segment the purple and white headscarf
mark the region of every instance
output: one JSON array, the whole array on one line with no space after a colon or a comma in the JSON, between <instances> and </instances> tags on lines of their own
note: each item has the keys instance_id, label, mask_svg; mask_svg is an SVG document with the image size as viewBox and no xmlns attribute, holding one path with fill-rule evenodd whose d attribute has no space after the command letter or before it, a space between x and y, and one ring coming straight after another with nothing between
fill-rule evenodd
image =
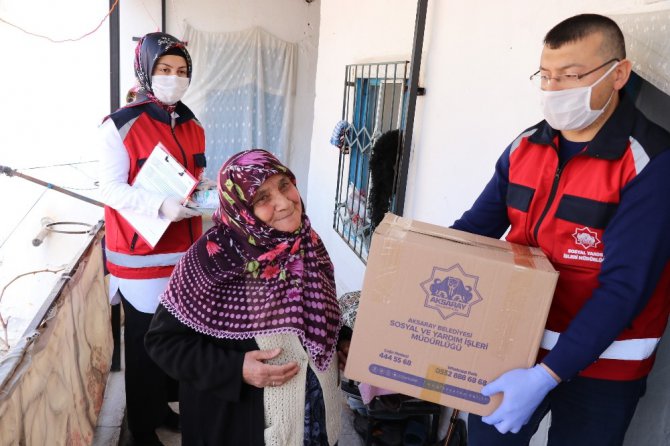
<instances>
[{"instance_id":1,"label":"purple and white headscarf","mask_svg":"<svg viewBox=\"0 0 670 446\"><path fill-rule=\"evenodd\" d=\"M259 148L236 154L225 163L219 173L219 186L220 206L214 216L215 226L205 233L187 252L176 267L166 290L161 297L161 302L178 320L200 333L223 339L243 339L279 333L293 333L298 336L318 369L323 371L328 367L334 356L341 319L336 295L332 263L320 238L312 228L303 208L301 227L293 233L282 232L271 227L254 216L252 202L254 195L263 182L275 174L284 174L295 183L295 176L270 153Z\"/></svg>"}]
</instances>

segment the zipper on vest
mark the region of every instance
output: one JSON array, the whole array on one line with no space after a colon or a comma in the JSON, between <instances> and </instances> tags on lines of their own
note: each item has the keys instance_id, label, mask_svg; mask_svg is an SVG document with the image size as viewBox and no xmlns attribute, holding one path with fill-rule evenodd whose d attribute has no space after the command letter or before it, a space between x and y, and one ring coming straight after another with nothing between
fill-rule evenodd
<instances>
[{"instance_id":1,"label":"zipper on vest","mask_svg":"<svg viewBox=\"0 0 670 446\"><path fill-rule=\"evenodd\" d=\"M564 167L564 165L557 167L555 174L552 186L546 205L535 226L533 233L534 240L537 246L539 246L538 237L539 229L551 206L555 198L557 191L561 173Z\"/></svg>"},{"instance_id":2,"label":"zipper on vest","mask_svg":"<svg viewBox=\"0 0 670 446\"><path fill-rule=\"evenodd\" d=\"M174 120L171 115L171 123L170 127L172 135L180 150L183 158L184 163L184 167L188 169L188 162L187 157L185 151L182 146L178 139L174 130ZM188 225L191 244L195 243L192 224L192 219L188 218Z\"/></svg>"},{"instance_id":3,"label":"zipper on vest","mask_svg":"<svg viewBox=\"0 0 670 446\"><path fill-rule=\"evenodd\" d=\"M188 162L187 157L185 151L177 138L175 133L174 128L173 122L172 121L170 127L172 135L180 150L183 158L184 167L188 169Z\"/></svg>"},{"instance_id":4,"label":"zipper on vest","mask_svg":"<svg viewBox=\"0 0 670 446\"><path fill-rule=\"evenodd\" d=\"M173 137L179 148L182 154L184 161L184 167L188 169L188 164L186 155L184 150L182 146L178 140L174 131L174 127L171 126L171 130ZM192 219L188 219L188 225L191 244L195 243L192 225Z\"/></svg>"},{"instance_id":5,"label":"zipper on vest","mask_svg":"<svg viewBox=\"0 0 670 446\"><path fill-rule=\"evenodd\" d=\"M559 165L555 173L554 179L548 200L546 205L536 224L533 232L533 236L535 240L536 246L539 246L538 238L539 228L547 214L554 200L556 195L561 174L568 162L578 156L580 156L586 151L586 147L562 162L559 158ZM558 149L552 142L551 146L556 152L558 157Z\"/></svg>"},{"instance_id":6,"label":"zipper on vest","mask_svg":"<svg viewBox=\"0 0 670 446\"><path fill-rule=\"evenodd\" d=\"M130 251L133 251L137 242L138 238L138 234L139 233L135 232L131 241L130 247Z\"/></svg>"}]
</instances>

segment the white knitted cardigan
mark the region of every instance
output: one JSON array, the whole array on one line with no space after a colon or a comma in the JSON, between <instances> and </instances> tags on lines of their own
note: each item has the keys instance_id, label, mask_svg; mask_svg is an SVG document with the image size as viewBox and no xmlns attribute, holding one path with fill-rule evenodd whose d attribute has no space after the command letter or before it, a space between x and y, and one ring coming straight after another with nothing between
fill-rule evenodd
<instances>
[{"instance_id":1,"label":"white knitted cardigan","mask_svg":"<svg viewBox=\"0 0 670 446\"><path fill-rule=\"evenodd\" d=\"M281 354L276 358L265 363L274 364L283 364L293 361L297 362L300 367L298 374L283 385L276 387L264 387L264 396L265 428L264 435L266 446L303 446L305 398L307 367L310 366L319 380L325 402L326 428L329 444L334 445L338 440L341 428L340 415L341 407L338 383L339 376L337 357L333 358L327 370L323 372L318 371L296 335L286 333L269 336L254 337L261 350L282 349Z\"/></svg>"}]
</instances>

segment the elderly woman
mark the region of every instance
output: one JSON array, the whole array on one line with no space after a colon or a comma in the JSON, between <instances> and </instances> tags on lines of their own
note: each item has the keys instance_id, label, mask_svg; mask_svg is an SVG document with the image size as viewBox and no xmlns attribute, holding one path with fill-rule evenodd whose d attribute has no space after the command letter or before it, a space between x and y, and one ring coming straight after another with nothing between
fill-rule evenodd
<instances>
[{"instance_id":1,"label":"elderly woman","mask_svg":"<svg viewBox=\"0 0 670 446\"><path fill-rule=\"evenodd\" d=\"M336 298L332 263L320 238L311 227L296 187L294 175L271 154L262 149L237 153L225 163L219 174L220 207L214 215L215 225L188 250L175 269L146 337L147 350L156 363L180 382L180 409L182 420L182 440L185 445L265 445L287 446L336 444L340 432L337 352L340 312Z\"/></svg>"}]
</instances>

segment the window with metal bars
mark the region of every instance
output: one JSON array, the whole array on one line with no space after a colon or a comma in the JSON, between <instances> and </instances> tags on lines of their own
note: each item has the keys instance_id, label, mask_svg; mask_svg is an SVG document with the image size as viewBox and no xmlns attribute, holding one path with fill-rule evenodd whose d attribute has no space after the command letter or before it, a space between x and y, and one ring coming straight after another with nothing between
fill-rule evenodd
<instances>
[{"instance_id":1,"label":"window with metal bars","mask_svg":"<svg viewBox=\"0 0 670 446\"><path fill-rule=\"evenodd\" d=\"M340 147L333 227L361 260L366 261L370 242L375 223L371 219L370 195L376 192L372 188L394 190L396 186L401 143L399 135L403 132L407 103L409 61L346 65L342 119L347 122L340 139ZM384 156L392 167L381 173L370 171L370 160L374 150L379 150L382 141L393 146L389 149L385 148L384 153L375 153L375 157ZM384 208L394 212L395 199L390 195L382 198Z\"/></svg>"}]
</instances>

